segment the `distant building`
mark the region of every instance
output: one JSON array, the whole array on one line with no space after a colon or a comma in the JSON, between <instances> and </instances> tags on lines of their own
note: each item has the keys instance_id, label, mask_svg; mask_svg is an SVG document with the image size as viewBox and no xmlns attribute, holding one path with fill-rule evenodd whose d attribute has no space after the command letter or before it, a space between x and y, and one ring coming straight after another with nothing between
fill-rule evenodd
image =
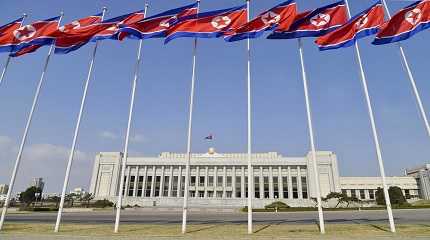
<instances>
[{"instance_id":1,"label":"distant building","mask_svg":"<svg viewBox=\"0 0 430 240\"><path fill-rule=\"evenodd\" d=\"M72 194L76 195L81 196L85 195L87 193L83 188L79 187L78 188L74 188L73 191L68 192L71 194Z\"/></svg>"},{"instance_id":2,"label":"distant building","mask_svg":"<svg viewBox=\"0 0 430 240\"><path fill-rule=\"evenodd\" d=\"M430 200L430 164L425 164L427 165L420 166L416 168L412 169L408 169L405 171L405 175L410 176L415 178L417 183L418 183L418 187L420 191L420 195L422 199Z\"/></svg>"},{"instance_id":3,"label":"distant building","mask_svg":"<svg viewBox=\"0 0 430 240\"><path fill-rule=\"evenodd\" d=\"M248 184L247 153L217 153L212 148L206 153L193 153L191 157L190 185L189 190L190 206L208 207L208 206L241 207L247 205ZM255 207L260 208L276 200L280 200L293 207L298 206L315 206L312 198L316 197L316 191L311 154L301 157L285 157L275 152L252 153L253 176L251 186L254 198L253 203ZM125 171L123 191L124 199L123 204L128 205L181 207L184 194L186 154L165 152L156 157L129 157ZM319 175L319 181L322 197L331 192L343 192L349 196L356 197L362 200L374 201L377 188L382 186L381 177L340 177L338 169L336 153L327 151L317 151L317 163ZM123 154L118 152L114 153L103 152L96 155L91 183L90 192L98 199L108 199L115 202L119 193L119 186ZM420 185L414 176L400 176L398 177L387 177L387 186L397 186L401 188L406 198L411 199L423 198L420 193Z\"/></svg>"},{"instance_id":4,"label":"distant building","mask_svg":"<svg viewBox=\"0 0 430 240\"><path fill-rule=\"evenodd\" d=\"M35 178L34 177L33 182L31 186L37 187L37 188L41 189L41 191L42 193L44 188L45 182L44 184L43 178Z\"/></svg>"},{"instance_id":5,"label":"distant building","mask_svg":"<svg viewBox=\"0 0 430 240\"><path fill-rule=\"evenodd\" d=\"M7 194L9 187L7 184L0 184L0 195Z\"/></svg>"}]
</instances>

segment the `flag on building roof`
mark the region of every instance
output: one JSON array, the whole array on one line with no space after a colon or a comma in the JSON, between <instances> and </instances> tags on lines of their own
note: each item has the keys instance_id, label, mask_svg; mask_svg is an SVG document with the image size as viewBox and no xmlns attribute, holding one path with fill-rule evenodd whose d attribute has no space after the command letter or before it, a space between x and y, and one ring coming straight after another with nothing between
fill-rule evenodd
<instances>
[{"instance_id":1,"label":"flag on building roof","mask_svg":"<svg viewBox=\"0 0 430 240\"><path fill-rule=\"evenodd\" d=\"M270 39L288 39L306 37L316 37L321 36L341 26L347 22L346 6L344 1L340 1L335 3L316 9L312 11L308 11L298 14L297 15L292 25L290 26L279 26L276 30L266 38Z\"/></svg>"},{"instance_id":2,"label":"flag on building roof","mask_svg":"<svg viewBox=\"0 0 430 240\"><path fill-rule=\"evenodd\" d=\"M134 12L110 19L104 21L99 24L103 29L93 36L92 41L102 40L106 39L119 40L123 34L127 35L127 33L121 33L119 30L119 26L122 25L126 25L134 23L140 21L144 19L144 10Z\"/></svg>"},{"instance_id":3,"label":"flag on building roof","mask_svg":"<svg viewBox=\"0 0 430 240\"><path fill-rule=\"evenodd\" d=\"M430 27L430 1L425 0L416 2L404 8L399 11L388 21L383 25L372 44L378 45L385 44L402 41L407 39L411 37L419 32L424 30Z\"/></svg>"},{"instance_id":4,"label":"flag on building roof","mask_svg":"<svg viewBox=\"0 0 430 240\"><path fill-rule=\"evenodd\" d=\"M247 22L247 14L246 5L241 5L241 6L220 10L202 13L197 14L182 18L178 20L178 23L168 29L166 35L165 44L176 38L185 37L210 38L216 38L224 36L233 30Z\"/></svg>"},{"instance_id":5,"label":"flag on building roof","mask_svg":"<svg viewBox=\"0 0 430 240\"><path fill-rule=\"evenodd\" d=\"M209 135L205 137L205 140L213 140L214 137L213 134L209 134Z\"/></svg>"},{"instance_id":6,"label":"flag on building roof","mask_svg":"<svg viewBox=\"0 0 430 240\"><path fill-rule=\"evenodd\" d=\"M24 54L36 51L39 48L45 45L50 45L55 41L55 37L52 35L57 31L58 27L59 21L61 17L57 15L57 17L35 22L21 27L17 29L13 32L13 42L11 52L13 53L9 54L14 57L24 55Z\"/></svg>"},{"instance_id":7,"label":"flag on building roof","mask_svg":"<svg viewBox=\"0 0 430 240\"><path fill-rule=\"evenodd\" d=\"M231 35L225 37L225 40L230 42L237 41L250 38L257 38L261 36L265 31L270 31L276 28L281 24L285 26L289 26L293 23L296 13L296 4L295 0L289 0L278 5L262 13L252 20L236 29L234 31Z\"/></svg>"},{"instance_id":8,"label":"flag on building roof","mask_svg":"<svg viewBox=\"0 0 430 240\"><path fill-rule=\"evenodd\" d=\"M384 10L381 1L379 1L373 5L369 8L363 11L350 19L347 23L335 30L329 33L318 38L315 42L319 47L320 50L326 50L352 46L356 40L368 36L376 34L379 31L380 27L384 22Z\"/></svg>"},{"instance_id":9,"label":"flag on building roof","mask_svg":"<svg viewBox=\"0 0 430 240\"><path fill-rule=\"evenodd\" d=\"M161 38L165 36L167 29L177 23L179 18L182 18L188 16L197 14L197 8L198 4L194 3L189 5L169 10L142 20L138 22L130 24L120 25L120 32L125 32L130 34L126 37L139 39L156 38ZM127 35L121 35L120 41L121 40Z\"/></svg>"},{"instance_id":10,"label":"flag on building roof","mask_svg":"<svg viewBox=\"0 0 430 240\"><path fill-rule=\"evenodd\" d=\"M24 17L15 20L11 22L0 27L0 52L9 52L12 50L12 46L14 42L14 31L20 28Z\"/></svg>"},{"instance_id":11,"label":"flag on building roof","mask_svg":"<svg viewBox=\"0 0 430 240\"><path fill-rule=\"evenodd\" d=\"M95 34L105 27L99 24L102 20L102 13L100 13L95 15L76 20L59 28L54 35L56 37L55 46L55 54L66 54L70 52L78 49L88 43Z\"/></svg>"}]
</instances>

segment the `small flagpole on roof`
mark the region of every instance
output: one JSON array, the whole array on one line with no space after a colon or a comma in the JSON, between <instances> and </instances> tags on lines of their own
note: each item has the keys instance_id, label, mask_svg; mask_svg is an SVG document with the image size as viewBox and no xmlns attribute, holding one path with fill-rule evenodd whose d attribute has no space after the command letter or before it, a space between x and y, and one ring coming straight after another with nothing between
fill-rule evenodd
<instances>
[{"instance_id":1,"label":"small flagpole on roof","mask_svg":"<svg viewBox=\"0 0 430 240\"><path fill-rule=\"evenodd\" d=\"M86 81L82 98L79 112L71 147L69 154L68 162L62 191L60 203L55 226L54 232L58 232L59 230L62 215L64 204L66 191L68 186L69 178L72 165L75 153L75 150L79 133L81 120L85 106L87 93L89 85L92 75L95 58L99 42L97 41L95 44L92 54L90 64ZM103 21L107 9L108 8L104 7L102 12L101 21Z\"/></svg>"},{"instance_id":2,"label":"small flagpole on roof","mask_svg":"<svg viewBox=\"0 0 430 240\"><path fill-rule=\"evenodd\" d=\"M193 109L194 99L194 95L196 76L196 65L197 43L197 38L194 38L193 49L193 60L192 73L191 84L189 104L189 113L188 126L187 141L186 164L186 170L184 186L184 194L182 224L182 228L181 230L182 234L186 234L187 224L188 203L189 191L190 168L191 156L191 149L192 129ZM197 0L197 13L199 13L200 4L200 0Z\"/></svg>"},{"instance_id":3,"label":"small flagpole on roof","mask_svg":"<svg viewBox=\"0 0 430 240\"><path fill-rule=\"evenodd\" d=\"M6 73L11 59L12 58L9 54L7 58L7 59L1 74L0 79L0 87L1 85L2 84ZM22 21L21 22L20 27L22 27L24 21L27 16L27 14L25 13L23 13Z\"/></svg>"},{"instance_id":4,"label":"small flagpole on roof","mask_svg":"<svg viewBox=\"0 0 430 240\"><path fill-rule=\"evenodd\" d=\"M298 45L301 65L303 85L304 89L305 100L307 116L308 125L310 141L311 149L312 164L316 190L316 194L318 211L320 231L323 235L325 232L325 228L324 217L322 208L322 204L319 177L318 168L314 138L314 134L312 120L312 116L309 95L308 90L307 77L304 60L303 45L301 38L298 38Z\"/></svg>"},{"instance_id":5,"label":"small flagpole on roof","mask_svg":"<svg viewBox=\"0 0 430 240\"><path fill-rule=\"evenodd\" d=\"M430 137L430 127L426 112L425 112L423 104L413 75L406 57L406 55L402 46L401 43L397 43L401 55L401 59L404 67L409 79L412 86L413 91L417 101L421 116L424 122L427 132L427 133ZM382 0L386 12L389 18L390 19L391 19L391 15L389 11L388 6L385 0Z\"/></svg>"},{"instance_id":6,"label":"small flagpole on roof","mask_svg":"<svg viewBox=\"0 0 430 240\"><path fill-rule=\"evenodd\" d=\"M252 206L253 188L253 179L252 156L252 134L251 109L252 111L251 104L251 55L250 42L250 38L247 38L247 97L247 155L248 167L247 165L248 171L248 196L247 200L248 210L248 234L253 234L253 219L252 210L253 204ZM250 20L250 0L246 0L247 8L247 22L251 21Z\"/></svg>"},{"instance_id":7,"label":"small flagpole on roof","mask_svg":"<svg viewBox=\"0 0 430 240\"><path fill-rule=\"evenodd\" d=\"M122 164L119 190L118 193L118 197L116 205L116 214L114 230L115 233L118 233L119 227L120 217L122 204L122 200L123 194L126 196L126 192L123 193L124 188L124 182L125 172L127 164L128 154L128 149L130 132L132 121L134 106L135 96L139 74L139 71L141 63L141 54L143 42L143 39L140 39L137 53L137 57L134 76L132 88L128 120L124 149L124 152L122 158ZM147 10L150 4L145 4L144 17L148 16L147 15Z\"/></svg>"},{"instance_id":8,"label":"small flagpole on roof","mask_svg":"<svg viewBox=\"0 0 430 240\"><path fill-rule=\"evenodd\" d=\"M45 62L43 70L39 81L37 86L32 105L26 124L19 149L16 159L9 185L9 187L4 204L0 220L0 230L2 230L7 210L13 190L15 182L17 172L19 169L20 164L22 155L26 142L28 134L29 129L31 124L34 112L37 106L40 93L45 78L45 74L47 70L49 63L55 45L54 41L50 46ZM57 27L59 27L61 21L64 14L61 12Z\"/></svg>"},{"instance_id":9,"label":"small flagpole on roof","mask_svg":"<svg viewBox=\"0 0 430 240\"><path fill-rule=\"evenodd\" d=\"M359 69L366 101L369 115L376 152L381 176L382 180L384 195L390 226L391 232L395 232L395 226L392 211L386 180L381 148L375 122L373 110L371 101L368 90L366 78L362 61L359 47L357 41L354 42L356 56ZM350 12L348 0L345 0L346 5L349 19L352 17Z\"/></svg>"}]
</instances>

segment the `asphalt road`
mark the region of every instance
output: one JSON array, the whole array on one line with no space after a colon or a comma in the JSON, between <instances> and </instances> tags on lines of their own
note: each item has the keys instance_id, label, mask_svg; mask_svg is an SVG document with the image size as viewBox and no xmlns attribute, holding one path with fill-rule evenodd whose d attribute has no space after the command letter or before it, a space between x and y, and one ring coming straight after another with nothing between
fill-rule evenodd
<instances>
[{"instance_id":1,"label":"asphalt road","mask_svg":"<svg viewBox=\"0 0 430 240\"><path fill-rule=\"evenodd\" d=\"M182 212L176 210L172 211L144 209L145 210L123 210L121 216L121 222L127 224L180 224L182 220ZM324 213L326 223L341 224L361 223L374 224L388 224L386 212L381 210L370 210L366 211L333 211ZM247 214L239 212L221 212L205 211L201 212L195 211L189 213L189 223L194 224L243 224L247 223ZM281 213L254 213L254 223L273 223L296 224L315 224L317 220L317 212L285 212ZM64 223L105 224L114 223L115 216L114 211L94 212L64 213L62 219ZM430 209L415 209L413 210L394 210L395 222L401 224L422 224L430 227ZM29 214L8 214L6 218L6 222L23 223L55 223L56 213L31 213Z\"/></svg>"}]
</instances>

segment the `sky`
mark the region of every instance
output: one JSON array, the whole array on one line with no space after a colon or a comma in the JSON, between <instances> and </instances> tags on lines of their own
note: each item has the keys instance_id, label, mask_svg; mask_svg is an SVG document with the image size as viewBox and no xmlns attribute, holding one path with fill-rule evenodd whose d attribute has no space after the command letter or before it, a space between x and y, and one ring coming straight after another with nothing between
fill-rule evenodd
<instances>
[{"instance_id":1,"label":"sky","mask_svg":"<svg viewBox=\"0 0 430 240\"><path fill-rule=\"evenodd\" d=\"M304 39L304 55L308 76L310 96L317 149L336 152L341 176L379 176L379 172L365 100L353 48L319 52L312 38ZM192 65L192 38L181 38L164 45L161 39L144 40L143 58L137 92L130 147L130 156L156 156L162 152L186 152L186 146L189 96ZM263 37L252 41L252 152L276 151L285 156L305 156L310 149L297 40L268 40ZM36 177L43 177L46 182L46 192L60 192L62 185L66 166L93 44L89 44L79 50L69 54L52 56L28 137L16 183L15 191L22 191ZM196 84L192 152L205 153L210 146L218 152L247 152L246 42L227 43L220 39L203 39L198 42ZM387 176L401 176L405 168L411 168L429 162L430 139L424 127L409 81L401 63L397 45L372 46L370 37L359 41L382 149ZM121 42L108 40L100 42L77 147L77 153L71 175L69 189L80 186L88 188L96 152L123 152L133 74L138 41L128 40ZM0 183L8 183L33 97L48 50L45 46L33 53L12 60L4 82L0 87ZM69 1L39 0L1 1L0 22L5 23L17 18L24 12L30 15L26 22L53 17L64 11L64 23L99 12L104 6L108 7L107 19L144 8L145 1L123 0L96 1L80 0ZM423 31L403 43L426 110L430 108L430 85L428 75L430 60L427 56L430 51L430 31ZM186 0L149 0L148 15L191 3ZM241 5L244 1L226 0L202 0L201 12ZM279 0L253 0L251 4L251 17L279 3ZM334 2L326 0L305 1L298 0L298 7L300 11L319 7ZM373 4L371 0L350 0L352 15ZM388 1L390 10L394 12L412 2ZM203 139L212 132L215 139L211 143ZM4 64L8 55L1 54L0 63Z\"/></svg>"}]
</instances>

